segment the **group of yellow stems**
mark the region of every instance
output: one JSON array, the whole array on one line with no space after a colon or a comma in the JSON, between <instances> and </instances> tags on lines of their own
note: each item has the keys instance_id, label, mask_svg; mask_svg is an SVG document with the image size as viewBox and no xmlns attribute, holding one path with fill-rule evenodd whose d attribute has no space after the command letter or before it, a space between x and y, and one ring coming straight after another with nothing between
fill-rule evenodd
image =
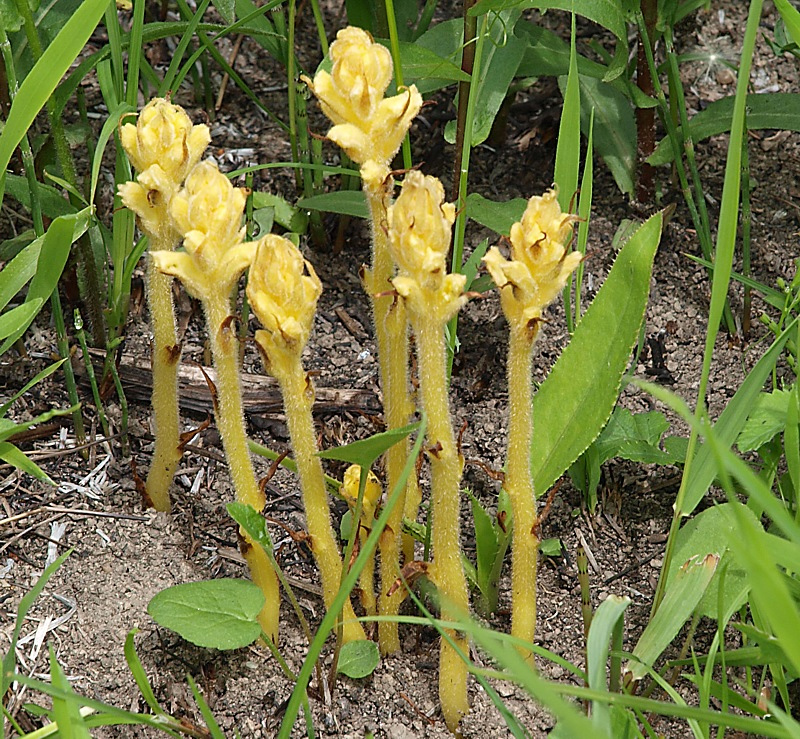
<instances>
[{"instance_id":1,"label":"group of yellow stems","mask_svg":"<svg viewBox=\"0 0 800 739\"><path fill-rule=\"evenodd\" d=\"M301 363L301 352L309 337L321 285L313 268L290 241L270 234L256 243L245 243L241 223L245 198L211 162L199 162L209 138L206 126L193 126L181 108L157 99L144 108L136 125L121 126L121 140L139 176L119 189L124 203L138 215L140 227L152 242L147 274L153 333L155 455L146 487L152 504L163 511L169 508L169 485L180 457L176 373L180 352L176 337L169 276L177 277L204 306L217 376L217 418L238 499L261 511L264 505L248 453L239 388L237 340L231 317L231 295L243 271L250 268L246 295L263 328L255 334L267 369L281 385L292 445L300 476L309 534L320 571L327 607L341 584L342 561L332 530L323 474L315 443L312 418L313 386ZM390 53L359 28L345 28L331 46L332 72L319 71L308 83L333 125L327 135L359 165L372 222L372 265L362 270L364 286L372 301L387 429L406 426L415 408L409 389L409 325L415 334L421 405L428 417L427 456L430 462L433 561L428 574L439 590L443 620L457 620L469 613L469 597L460 557L459 492L463 463L453 432L447 391L445 325L467 301L464 275L447 273L447 260L455 211L438 180L414 170L406 175L400 195L392 205L394 186L390 165L423 101L414 85L386 98L393 71ZM510 413L505 487L512 502L514 529L512 567L512 633L529 643L533 641L536 615L535 583L538 540L536 504L530 470L532 351L544 310L561 290L582 256L565 251L575 217L560 211L554 190L531 199L521 221L510 229L510 259L494 246L483 261L501 291L501 304L510 325L508 372ZM401 539L402 517L415 520L421 496L413 474L380 539L381 581L377 612L396 616L404 593L394 585L403 564L414 560L413 539ZM450 630L440 646L440 700L447 725L454 733L467 709L467 642L461 634ZM244 551L253 577L268 598L260 619L265 633L275 640L278 627L278 582L266 556L242 534ZM399 485L409 448L401 442L385 454L385 484L390 491ZM367 531L380 501L381 485L370 475L358 527ZM378 640L384 655L400 649L397 621L381 621ZM344 641L365 638L348 600L342 614ZM371 567L361 574L362 603L369 614L376 611ZM361 470L349 469L341 489L345 498L356 499Z\"/></svg>"}]
</instances>

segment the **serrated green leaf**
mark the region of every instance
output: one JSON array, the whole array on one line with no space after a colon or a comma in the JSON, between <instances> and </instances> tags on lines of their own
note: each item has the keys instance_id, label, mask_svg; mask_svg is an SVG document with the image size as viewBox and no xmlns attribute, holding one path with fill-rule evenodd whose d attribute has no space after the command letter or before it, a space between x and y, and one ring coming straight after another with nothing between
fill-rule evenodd
<instances>
[{"instance_id":1,"label":"serrated green leaf","mask_svg":"<svg viewBox=\"0 0 800 739\"><path fill-rule=\"evenodd\" d=\"M188 641L201 647L228 650L244 647L254 642L262 634L257 618L264 604L264 595L256 585L248 580L222 579L176 585L160 592L149 602L147 612L160 625L174 631Z\"/></svg>"},{"instance_id":2,"label":"serrated green leaf","mask_svg":"<svg viewBox=\"0 0 800 739\"><path fill-rule=\"evenodd\" d=\"M352 443L323 451L318 453L321 458L332 459L359 465L364 469L370 468L379 457L392 446L405 438L420 427L418 422L396 429L392 429Z\"/></svg>"},{"instance_id":3,"label":"serrated green leaf","mask_svg":"<svg viewBox=\"0 0 800 739\"><path fill-rule=\"evenodd\" d=\"M621 250L606 280L583 317L568 345L535 396L533 404L534 431L532 449L532 470L536 495L542 495L597 437L610 415L617 399L621 380L638 334L649 294L651 269L661 233L662 217L659 212L646 221Z\"/></svg>"},{"instance_id":4,"label":"serrated green leaf","mask_svg":"<svg viewBox=\"0 0 800 739\"><path fill-rule=\"evenodd\" d=\"M284 197L265 192L253 192L253 207L257 210L272 207L274 221L287 230L296 233L303 233L307 226L307 214L297 207L291 205ZM268 233L271 229L262 229L261 235Z\"/></svg>"},{"instance_id":5,"label":"serrated green leaf","mask_svg":"<svg viewBox=\"0 0 800 739\"><path fill-rule=\"evenodd\" d=\"M740 451L745 452L756 450L771 440L785 428L789 403L793 391L780 389L767 393L760 393L757 398L749 415L737 439L736 444Z\"/></svg>"},{"instance_id":6,"label":"serrated green leaf","mask_svg":"<svg viewBox=\"0 0 800 739\"><path fill-rule=\"evenodd\" d=\"M301 208L341 214L364 219L369 218L369 212L363 192L358 190L342 190L301 199L297 205Z\"/></svg>"},{"instance_id":7,"label":"serrated green leaf","mask_svg":"<svg viewBox=\"0 0 800 739\"><path fill-rule=\"evenodd\" d=\"M603 462L616 457L645 464L674 464L682 461L682 457L663 450L659 446L662 436L669 428L669 423L663 413L655 411L634 414L619 405L613 412L611 417L595 443Z\"/></svg>"},{"instance_id":8,"label":"serrated green leaf","mask_svg":"<svg viewBox=\"0 0 800 739\"><path fill-rule=\"evenodd\" d=\"M273 553L273 543L266 525L266 521L262 515L251 506L240 502L227 503L226 509L229 515L252 537L253 541L259 544L266 552Z\"/></svg>"},{"instance_id":9,"label":"serrated green leaf","mask_svg":"<svg viewBox=\"0 0 800 739\"><path fill-rule=\"evenodd\" d=\"M713 552L724 558L729 546L730 538L736 535L736 521L731 515L730 504L725 503L703 511L686 523L679 531L675 540L675 549L670 570L667 576L668 583L675 577L679 569L680 563L685 562L694 557L702 557ZM744 570L729 566L724 571L723 617L744 604L749 589L748 576ZM715 621L719 614L718 595L722 566L712 580L698 606L699 613ZM756 525L760 526L754 514L749 509L745 509Z\"/></svg>"},{"instance_id":10,"label":"serrated green leaf","mask_svg":"<svg viewBox=\"0 0 800 739\"><path fill-rule=\"evenodd\" d=\"M370 640L358 640L342 645L337 666L337 671L353 679L360 679L366 677L372 673L380 662L380 657L377 644Z\"/></svg>"}]
</instances>

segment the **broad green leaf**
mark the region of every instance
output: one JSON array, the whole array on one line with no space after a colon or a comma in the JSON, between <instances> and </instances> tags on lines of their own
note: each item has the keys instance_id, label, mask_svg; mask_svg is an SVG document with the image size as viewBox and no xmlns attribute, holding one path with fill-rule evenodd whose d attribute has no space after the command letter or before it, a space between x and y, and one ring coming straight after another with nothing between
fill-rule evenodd
<instances>
[{"instance_id":1,"label":"broad green leaf","mask_svg":"<svg viewBox=\"0 0 800 739\"><path fill-rule=\"evenodd\" d=\"M359 190L343 190L309 197L301 199L297 204L299 208L342 214L365 219L369 217L369 212L363 192Z\"/></svg>"},{"instance_id":2,"label":"broad green leaf","mask_svg":"<svg viewBox=\"0 0 800 739\"><path fill-rule=\"evenodd\" d=\"M648 623L633 651L634 656L638 661L632 660L627 663L625 670L625 684L633 683L641 680L678 633L693 612L703 595L716 570L719 560L716 555L709 555L703 558L692 559L681 565L677 573L666 588L664 598L658 610Z\"/></svg>"},{"instance_id":3,"label":"broad green leaf","mask_svg":"<svg viewBox=\"0 0 800 739\"><path fill-rule=\"evenodd\" d=\"M532 449L532 470L536 495L542 495L597 437L610 415L618 396L620 384L641 324L649 293L652 264L661 235L662 217L659 212L646 221L621 250L603 285L577 327L570 342L537 392L533 404L534 429Z\"/></svg>"},{"instance_id":4,"label":"broad green leaf","mask_svg":"<svg viewBox=\"0 0 800 739\"><path fill-rule=\"evenodd\" d=\"M714 431L721 445L727 447L732 446L736 440L767 379L772 371L792 330L799 319L795 319L777 339L746 376L744 381L726 406L714 425ZM686 485L686 490L681 512L682 515L690 515L707 491L717 474L717 464L709 443L703 443L699 448L692 463Z\"/></svg>"},{"instance_id":5,"label":"broad green leaf","mask_svg":"<svg viewBox=\"0 0 800 739\"><path fill-rule=\"evenodd\" d=\"M779 389L768 393L760 392L735 443L741 452L755 451L784 430L792 391Z\"/></svg>"},{"instance_id":6,"label":"broad green leaf","mask_svg":"<svg viewBox=\"0 0 800 739\"><path fill-rule=\"evenodd\" d=\"M577 192L580 156L581 101L577 61L575 19L574 13L572 17L569 72L563 91L563 106L560 120L555 161L554 181L558 188L558 201L563 212L572 212L570 207Z\"/></svg>"},{"instance_id":7,"label":"broad green leaf","mask_svg":"<svg viewBox=\"0 0 800 739\"><path fill-rule=\"evenodd\" d=\"M747 111L746 122L748 130L770 129L800 131L800 93L764 93L762 94L748 94L746 100ZM729 96L711 103L689 121L689 132L695 145L699 142L713 136L730 131L735 97ZM664 137L659 143L647 162L655 166L670 163L673 159L673 151L669 137Z\"/></svg>"},{"instance_id":8,"label":"broad green leaf","mask_svg":"<svg viewBox=\"0 0 800 739\"><path fill-rule=\"evenodd\" d=\"M236 19L235 8L235 4L234 0L214 0L213 4L222 17L226 24L230 25L234 23Z\"/></svg>"},{"instance_id":9,"label":"broad green leaf","mask_svg":"<svg viewBox=\"0 0 800 739\"><path fill-rule=\"evenodd\" d=\"M607 673L607 663L611 636L631 601L628 597L610 595L599 606L593 616L587 639L586 650L588 685L593 690L604 692L608 689ZM595 727L611 736L611 718L609 706L603 702L592 701L592 720Z\"/></svg>"},{"instance_id":10,"label":"broad green leaf","mask_svg":"<svg viewBox=\"0 0 800 739\"><path fill-rule=\"evenodd\" d=\"M595 442L602 461L617 457L645 464L675 464L683 461L683 457L663 450L659 447L663 434L671 427L662 412L654 411L634 414L619 405L614 411L608 423Z\"/></svg>"},{"instance_id":11,"label":"broad green leaf","mask_svg":"<svg viewBox=\"0 0 800 739\"><path fill-rule=\"evenodd\" d=\"M516 75L526 49L526 42L514 34L512 29L520 13L517 9L503 12L489 24L489 37L484 45L483 57L480 61L480 69L473 74L473 82L480 85L475 103L471 145L475 147L484 142L488 137L497 114ZM445 128L445 140L452 144L456 141L456 121L449 121Z\"/></svg>"},{"instance_id":12,"label":"broad green leaf","mask_svg":"<svg viewBox=\"0 0 800 739\"><path fill-rule=\"evenodd\" d=\"M223 650L237 649L252 644L260 635L262 630L256 618L264 605L264 594L254 583L244 580L226 578L214 580L181 584L165 589L154 596L148 604L147 613L160 625L176 632L185 639L198 646Z\"/></svg>"},{"instance_id":13,"label":"broad green leaf","mask_svg":"<svg viewBox=\"0 0 800 739\"><path fill-rule=\"evenodd\" d=\"M716 554L724 559L729 547L731 538L737 535L736 521L731 514L730 504L725 503L705 510L683 525L676 537L672 565L667 576L669 583L677 574L680 564L694 557L703 557L708 554ZM749 587L749 579L746 572L729 566L724 571L723 616L744 605ZM711 582L698 606L699 613L715 621L719 615L718 592L723 568L721 567ZM750 517L760 526L754 514L749 509L745 509Z\"/></svg>"},{"instance_id":14,"label":"broad green leaf","mask_svg":"<svg viewBox=\"0 0 800 739\"><path fill-rule=\"evenodd\" d=\"M478 584L481 591L485 588L494 565L498 549L498 538L494 523L475 496L470 493L471 507L475 531L477 575Z\"/></svg>"},{"instance_id":15,"label":"broad green leaf","mask_svg":"<svg viewBox=\"0 0 800 739\"><path fill-rule=\"evenodd\" d=\"M43 237L30 243L17 254L0 272L0 309L1 311L35 274L43 239Z\"/></svg>"},{"instance_id":16,"label":"broad green leaf","mask_svg":"<svg viewBox=\"0 0 800 739\"><path fill-rule=\"evenodd\" d=\"M258 12L258 7L250 0L235 0L234 6L236 15L241 18L250 17L249 24L252 26L252 30L247 31L248 35L258 43L274 58L285 66L287 61L287 37L285 33L280 33L276 25L268 18L261 14L253 15ZM282 11L270 14L270 18L275 18L275 22L285 25L285 21L282 15ZM239 29L243 34L245 29Z\"/></svg>"},{"instance_id":17,"label":"broad green leaf","mask_svg":"<svg viewBox=\"0 0 800 739\"><path fill-rule=\"evenodd\" d=\"M403 73L404 83L408 86L415 84L421 94L426 94L459 81L466 81L470 78L454 61L417 42L412 43L408 42L400 42L400 57ZM389 42L381 41L387 45Z\"/></svg>"},{"instance_id":18,"label":"broad green leaf","mask_svg":"<svg viewBox=\"0 0 800 739\"><path fill-rule=\"evenodd\" d=\"M75 212L76 208L63 195L59 190L47 184L37 183L38 197L43 214L52 219L62 215L67 215ZM27 177L6 172L6 193L16 200L27 209L31 209L31 191Z\"/></svg>"},{"instance_id":19,"label":"broad green leaf","mask_svg":"<svg viewBox=\"0 0 800 739\"><path fill-rule=\"evenodd\" d=\"M602 156L623 193L629 194L633 192L636 160L636 126L634 113L629 99L613 85L594 78L581 75L580 80L581 104L581 127L584 133L588 132L592 110L594 110L594 146L596 153Z\"/></svg>"},{"instance_id":20,"label":"broad green leaf","mask_svg":"<svg viewBox=\"0 0 800 739\"><path fill-rule=\"evenodd\" d=\"M379 663L380 657L377 644L370 640L358 640L342 645L337 666L337 671L353 679L360 679L372 674Z\"/></svg>"},{"instance_id":21,"label":"broad green leaf","mask_svg":"<svg viewBox=\"0 0 800 739\"><path fill-rule=\"evenodd\" d=\"M14 151L63 76L78 56L96 27L108 4L108 0L84 0L64 24L60 31L22 83L13 101L0 137L0 172L5 172Z\"/></svg>"},{"instance_id":22,"label":"broad green leaf","mask_svg":"<svg viewBox=\"0 0 800 739\"><path fill-rule=\"evenodd\" d=\"M466 200L467 216L476 222L490 229L498 234L508 236L512 225L520 221L527 205L527 200L520 198L515 198L509 201L499 202L490 200L477 193L470 193Z\"/></svg>"},{"instance_id":23,"label":"broad green leaf","mask_svg":"<svg viewBox=\"0 0 800 739\"><path fill-rule=\"evenodd\" d=\"M50 477L23 452L19 448L7 441L0 441L0 459L27 474L45 483L55 486L56 484Z\"/></svg>"},{"instance_id":24,"label":"broad green leaf","mask_svg":"<svg viewBox=\"0 0 800 739\"><path fill-rule=\"evenodd\" d=\"M379 457L392 446L401 441L419 428L419 422L396 429L392 429L346 445L319 452L320 458L333 459L359 465L364 469L370 468Z\"/></svg>"}]
</instances>

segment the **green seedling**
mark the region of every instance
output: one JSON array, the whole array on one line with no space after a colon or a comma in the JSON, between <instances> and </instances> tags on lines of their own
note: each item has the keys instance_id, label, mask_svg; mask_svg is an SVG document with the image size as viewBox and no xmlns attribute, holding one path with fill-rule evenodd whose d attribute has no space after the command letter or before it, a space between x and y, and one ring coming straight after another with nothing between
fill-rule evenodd
<instances>
[{"instance_id":1,"label":"green seedling","mask_svg":"<svg viewBox=\"0 0 800 739\"><path fill-rule=\"evenodd\" d=\"M511 539L513 522L510 501L506 490L501 490L498 501L498 511L494 520L486 511L475 496L468 492L471 501L472 513L475 531L476 553L476 565L467 570L479 592L478 609L482 615L487 616L496 612L498 607L500 574Z\"/></svg>"}]
</instances>

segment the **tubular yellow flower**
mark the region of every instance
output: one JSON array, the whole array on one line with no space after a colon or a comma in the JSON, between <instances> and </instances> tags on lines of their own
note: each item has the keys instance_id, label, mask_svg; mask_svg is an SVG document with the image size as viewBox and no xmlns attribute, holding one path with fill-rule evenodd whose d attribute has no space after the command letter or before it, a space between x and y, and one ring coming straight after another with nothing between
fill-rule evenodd
<instances>
[{"instance_id":1,"label":"tubular yellow flower","mask_svg":"<svg viewBox=\"0 0 800 739\"><path fill-rule=\"evenodd\" d=\"M198 162L210 140L208 128L204 125L193 125L183 109L159 98L152 101L143 109L136 124L121 125L119 133L122 145L134 167L139 173L138 180L119 185L119 194L122 202L138 216L139 227L149 238L151 251L171 251L181 238L169 214L169 204L189 170ZM153 458L145 486L150 503L158 510L170 511L169 490L181 456L179 435L180 427L177 372L180 353L175 323L171 279L157 270L151 258L147 261L146 290L153 336L153 354L152 358L153 386L152 405L156 437Z\"/></svg>"},{"instance_id":2,"label":"tubular yellow flower","mask_svg":"<svg viewBox=\"0 0 800 739\"><path fill-rule=\"evenodd\" d=\"M414 85L389 98L383 97L392 77L393 69L391 55L386 48L374 42L367 32L355 27L348 27L338 32L336 41L330 46L330 54L333 64L331 73L319 70L309 86L320 101L323 110L335 125L328 133L328 138L344 149L352 160L360 164L372 160L386 165L398 150L413 119L418 113L422 103L421 96Z\"/></svg>"},{"instance_id":3,"label":"tubular yellow flower","mask_svg":"<svg viewBox=\"0 0 800 739\"><path fill-rule=\"evenodd\" d=\"M388 208L389 240L391 253L399 267L399 274L391 281L406 307L416 338L422 405L428 417L428 437L431 480L433 564L429 572L441 595L443 620L457 620L469 611L468 593L461 560L459 515L460 485L463 463L457 447L451 423L447 387L444 329L447 322L467 300L462 294L465 281L464 275L446 274L445 259L455 214L453 205L444 203L444 190L437 180L413 171L408 173L401 193L394 206ZM448 641L442 638L440 646L439 696L447 726L453 733L457 732L459 722L468 709L466 665ZM462 635L451 632L450 637L464 653L469 648Z\"/></svg>"},{"instance_id":4,"label":"tubular yellow flower","mask_svg":"<svg viewBox=\"0 0 800 739\"><path fill-rule=\"evenodd\" d=\"M339 588L342 575L342 562L332 527L323 471L317 450L312 413L314 390L312 381L303 369L301 355L311 330L317 301L321 292L321 284L314 270L290 240L269 234L259 241L248 281L247 294L254 313L265 328L256 332L256 340L263 354L268 371L278 380L282 392L286 417L300 480L308 530L314 555L320 570L325 606L329 607ZM345 642L365 639L365 634L348 599L342 611L343 637Z\"/></svg>"},{"instance_id":5,"label":"tubular yellow flower","mask_svg":"<svg viewBox=\"0 0 800 739\"><path fill-rule=\"evenodd\" d=\"M244 191L233 186L212 161L206 161L197 165L188 176L184 187L170 201L170 215L184 239L185 252L157 252L152 255L159 270L180 279L189 292L201 300L216 294L228 295L241 274L250 264L255 253L255 243L242 243L245 231L241 224L246 197Z\"/></svg>"},{"instance_id":6,"label":"tubular yellow flower","mask_svg":"<svg viewBox=\"0 0 800 739\"><path fill-rule=\"evenodd\" d=\"M511 260L506 260L494 246L482 260L501 291L501 304L510 326L510 335L508 355L509 421L507 463L504 486L512 504L514 533L512 541L512 635L529 642L533 642L536 622L536 582L539 541L537 527L536 499L530 467L530 451L532 440L531 395L531 367L533 346L539 330L543 311L557 296L582 258L580 252L567 253L564 245L570 236L575 217L561 212L555 190L550 190L543 196L531 197L521 222L513 224L510 234ZM532 661L531 651L520 649L523 656Z\"/></svg>"}]
</instances>

